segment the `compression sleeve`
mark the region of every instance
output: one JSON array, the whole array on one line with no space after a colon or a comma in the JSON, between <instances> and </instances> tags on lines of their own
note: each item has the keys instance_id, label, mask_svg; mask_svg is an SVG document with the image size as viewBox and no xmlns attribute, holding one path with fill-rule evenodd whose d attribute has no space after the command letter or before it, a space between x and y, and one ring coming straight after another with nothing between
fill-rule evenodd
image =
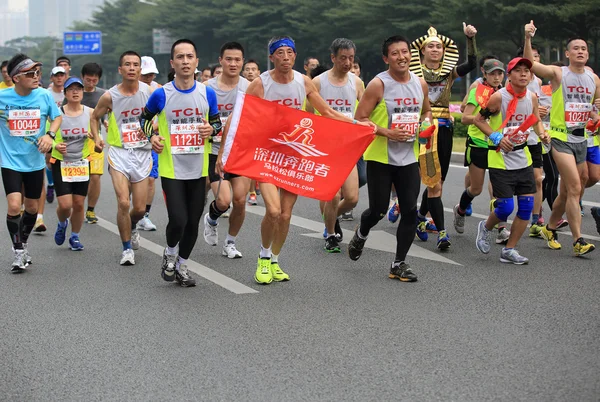
<instances>
[{"instance_id":1,"label":"compression sleeve","mask_svg":"<svg viewBox=\"0 0 600 402\"><path fill-rule=\"evenodd\" d=\"M456 67L456 71L459 77L464 76L475 69L477 66L477 53L476 46L474 38L467 38L467 54L468 52L467 62L463 63Z\"/></svg>"},{"instance_id":2,"label":"compression sleeve","mask_svg":"<svg viewBox=\"0 0 600 402\"><path fill-rule=\"evenodd\" d=\"M206 91L207 98L209 105L209 118L208 122L213 128L213 136L218 134L222 129L222 125L218 109L218 105L216 93L213 88L207 86Z\"/></svg>"}]
</instances>

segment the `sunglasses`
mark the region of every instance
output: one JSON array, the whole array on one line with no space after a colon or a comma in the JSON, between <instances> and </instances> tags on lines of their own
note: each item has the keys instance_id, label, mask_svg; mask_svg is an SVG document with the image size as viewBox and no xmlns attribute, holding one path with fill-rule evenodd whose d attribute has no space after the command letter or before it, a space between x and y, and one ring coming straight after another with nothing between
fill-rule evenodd
<instances>
[{"instance_id":1,"label":"sunglasses","mask_svg":"<svg viewBox=\"0 0 600 402\"><path fill-rule=\"evenodd\" d=\"M28 78L35 78L39 76L41 72L40 71L39 69L35 69L37 70L21 73L15 75L18 76L24 76Z\"/></svg>"}]
</instances>

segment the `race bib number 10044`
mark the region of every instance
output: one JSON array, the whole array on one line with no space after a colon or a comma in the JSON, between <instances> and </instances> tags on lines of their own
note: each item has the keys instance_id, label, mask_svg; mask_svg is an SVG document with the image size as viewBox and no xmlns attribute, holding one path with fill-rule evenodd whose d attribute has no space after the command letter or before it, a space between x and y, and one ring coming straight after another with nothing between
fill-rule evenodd
<instances>
[{"instance_id":1,"label":"race bib number 10044","mask_svg":"<svg viewBox=\"0 0 600 402\"><path fill-rule=\"evenodd\" d=\"M37 135L39 133L41 125L41 113L40 109L32 109L28 110L8 110L8 117L10 136L20 136L20 137Z\"/></svg>"}]
</instances>

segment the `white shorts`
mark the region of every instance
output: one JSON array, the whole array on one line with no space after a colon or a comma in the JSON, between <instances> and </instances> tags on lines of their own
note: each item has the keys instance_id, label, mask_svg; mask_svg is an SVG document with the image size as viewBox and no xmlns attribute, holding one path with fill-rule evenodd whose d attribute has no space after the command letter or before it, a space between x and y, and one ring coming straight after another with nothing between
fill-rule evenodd
<instances>
[{"instance_id":1,"label":"white shorts","mask_svg":"<svg viewBox=\"0 0 600 402\"><path fill-rule=\"evenodd\" d=\"M151 150L141 149L127 149L111 146L108 151L107 156L109 167L125 175L131 183L137 183L147 178L152 170L152 161Z\"/></svg>"}]
</instances>

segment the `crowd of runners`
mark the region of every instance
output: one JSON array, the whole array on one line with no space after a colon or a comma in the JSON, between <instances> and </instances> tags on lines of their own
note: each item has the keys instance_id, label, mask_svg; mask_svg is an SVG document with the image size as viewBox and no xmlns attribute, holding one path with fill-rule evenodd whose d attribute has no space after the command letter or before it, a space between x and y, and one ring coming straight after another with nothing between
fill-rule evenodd
<instances>
[{"instance_id":1,"label":"crowd of runners","mask_svg":"<svg viewBox=\"0 0 600 402\"><path fill-rule=\"evenodd\" d=\"M523 234L544 239L551 250L561 249L557 230L569 225L574 256L584 256L596 248L581 236L583 191L600 181L599 119L600 79L588 66L588 45L582 37L569 38L565 45L568 64L542 65L538 49L531 43L536 30L533 20L524 27L525 42L506 65L492 54L478 58L474 26L463 24L468 58L460 64L457 43L432 28L415 41L397 35L385 39L380 50L387 68L364 86L356 45L347 38L334 39L330 48L331 69L323 68L315 56L304 59L304 74L294 70L297 52L295 41L288 36L274 37L267 44L273 69L261 73L259 62L247 58L240 42L224 43L216 65L199 70L196 45L185 38L171 45L169 81L162 86L154 80L159 72L153 58L129 50L121 55L118 68L122 81L108 90L97 88L103 68L95 63L84 64L79 77L72 74L68 57L59 57L51 70L51 83L47 88L41 84L41 64L22 53L3 63L0 87L0 162L7 203L7 228L13 247L12 273L22 273L33 262L28 240L32 231L47 231L43 219L44 203L57 201L57 225L53 239L59 247L67 241L71 250L84 251L81 235L83 223L96 224L95 210L106 159L117 201L117 223L122 244L120 265L135 265L135 252L140 246L140 231L157 229L149 217L159 176L167 210L166 244L160 269L162 278L185 287L196 285L186 266L201 229L206 244L217 247L222 230L222 256L232 259L243 258L235 242L244 222L246 205L256 205L260 196L266 210L260 228L260 243L252 254L258 257L254 279L261 284L290 280L279 258L285 243L297 195L270 183L256 182L224 170L223 154L238 91L332 119L372 127L374 138L333 199L319 204L324 224L324 252L340 253L343 234L339 220L354 220L360 187L367 185L369 207L356 218L358 224L347 250L352 261L360 258L371 229L384 217L397 224L395 256L388 277L409 283L418 279L405 259L415 238L426 241L432 234L441 253L452 246L445 220L442 195L453 149L453 119L449 107L453 83L479 67L483 76L473 83L462 105L462 124L469 126L464 162L468 169L463 193L453 208L453 231L463 235L473 200L483 192L486 170L489 176L490 213L472 235L478 251L489 254L494 229L502 263L526 264L530 261L516 248ZM592 208L591 213L600 234L600 210ZM229 216L227 229L218 228L223 216ZM210 191L215 199L204 209ZM550 212L542 214L544 199ZM517 210L509 229L507 220Z\"/></svg>"}]
</instances>

